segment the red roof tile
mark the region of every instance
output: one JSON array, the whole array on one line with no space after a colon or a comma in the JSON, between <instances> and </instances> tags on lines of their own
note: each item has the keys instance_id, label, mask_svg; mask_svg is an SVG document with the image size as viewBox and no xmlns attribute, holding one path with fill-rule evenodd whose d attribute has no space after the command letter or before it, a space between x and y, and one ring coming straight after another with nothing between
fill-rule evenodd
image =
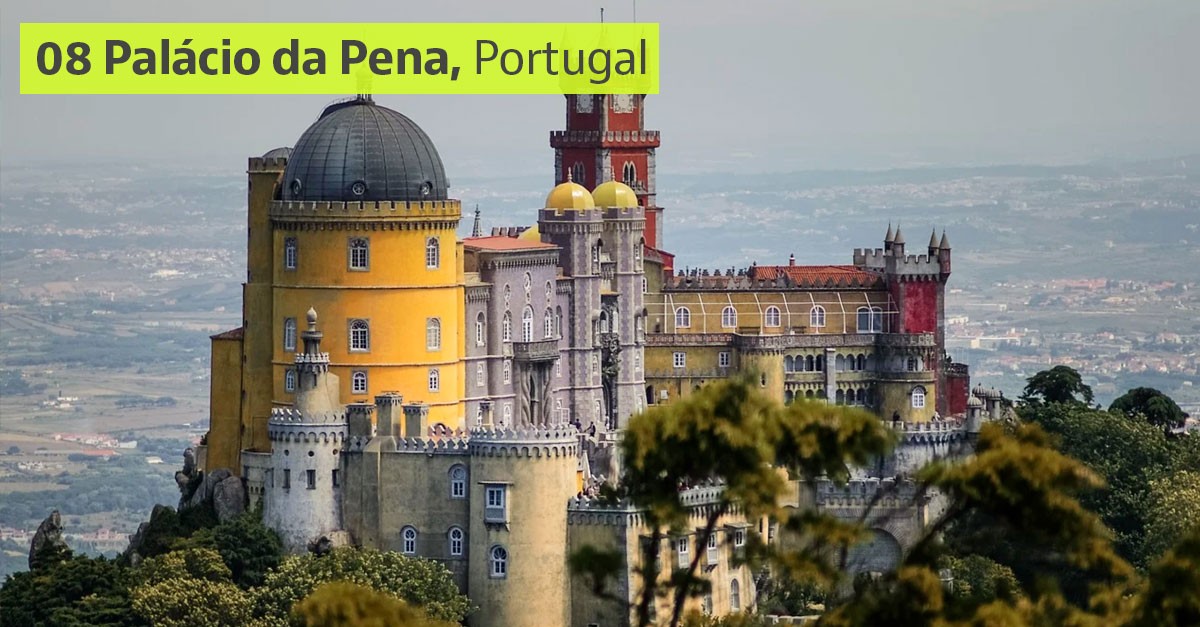
<instances>
[{"instance_id":1,"label":"red roof tile","mask_svg":"<svg viewBox=\"0 0 1200 627\"><path fill-rule=\"evenodd\" d=\"M774 280L781 277L786 277L799 286L826 287L866 287L875 285L881 278L878 273L862 269L852 265L788 265L784 266L754 266L749 269L749 277L756 280Z\"/></svg>"}]
</instances>

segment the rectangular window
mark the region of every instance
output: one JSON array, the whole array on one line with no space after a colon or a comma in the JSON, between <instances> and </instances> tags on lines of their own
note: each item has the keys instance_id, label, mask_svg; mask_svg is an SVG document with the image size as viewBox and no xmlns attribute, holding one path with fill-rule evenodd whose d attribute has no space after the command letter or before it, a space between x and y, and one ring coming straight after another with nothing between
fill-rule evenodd
<instances>
[{"instance_id":1,"label":"rectangular window","mask_svg":"<svg viewBox=\"0 0 1200 627\"><path fill-rule=\"evenodd\" d=\"M502 485L490 485L485 487L485 522L492 523L507 523L507 511L506 486Z\"/></svg>"},{"instance_id":2,"label":"rectangular window","mask_svg":"<svg viewBox=\"0 0 1200 627\"><path fill-rule=\"evenodd\" d=\"M350 270L363 271L368 270L369 266L369 240L365 238L353 238L349 241L348 260Z\"/></svg>"},{"instance_id":3,"label":"rectangular window","mask_svg":"<svg viewBox=\"0 0 1200 627\"><path fill-rule=\"evenodd\" d=\"M679 568L687 568L689 565L689 548L690 540L686 537L681 537L676 540L677 563Z\"/></svg>"},{"instance_id":4,"label":"rectangular window","mask_svg":"<svg viewBox=\"0 0 1200 627\"><path fill-rule=\"evenodd\" d=\"M334 468L331 472L331 485L336 488L336 487L340 487L339 478L339 470Z\"/></svg>"},{"instance_id":5,"label":"rectangular window","mask_svg":"<svg viewBox=\"0 0 1200 627\"><path fill-rule=\"evenodd\" d=\"M744 529L736 529L734 532L734 547L741 547L745 545L745 540L746 538Z\"/></svg>"},{"instance_id":6,"label":"rectangular window","mask_svg":"<svg viewBox=\"0 0 1200 627\"><path fill-rule=\"evenodd\" d=\"M706 557L708 565L712 566L718 563L719 556L717 532L714 530L708 536Z\"/></svg>"},{"instance_id":7,"label":"rectangular window","mask_svg":"<svg viewBox=\"0 0 1200 627\"><path fill-rule=\"evenodd\" d=\"M686 352L675 352L673 356L673 364L675 368L686 368Z\"/></svg>"},{"instance_id":8,"label":"rectangular window","mask_svg":"<svg viewBox=\"0 0 1200 627\"><path fill-rule=\"evenodd\" d=\"M730 354L731 353L722 351L718 355L718 366L722 368L730 367L731 363Z\"/></svg>"},{"instance_id":9,"label":"rectangular window","mask_svg":"<svg viewBox=\"0 0 1200 627\"><path fill-rule=\"evenodd\" d=\"M289 237L284 239L284 268L287 270L295 270L297 267L297 240L293 237Z\"/></svg>"},{"instance_id":10,"label":"rectangular window","mask_svg":"<svg viewBox=\"0 0 1200 627\"><path fill-rule=\"evenodd\" d=\"M284 469L283 474L283 489L288 490L290 489L290 469Z\"/></svg>"},{"instance_id":11,"label":"rectangular window","mask_svg":"<svg viewBox=\"0 0 1200 627\"><path fill-rule=\"evenodd\" d=\"M315 469L306 470L306 477L307 489L316 489L316 473Z\"/></svg>"}]
</instances>

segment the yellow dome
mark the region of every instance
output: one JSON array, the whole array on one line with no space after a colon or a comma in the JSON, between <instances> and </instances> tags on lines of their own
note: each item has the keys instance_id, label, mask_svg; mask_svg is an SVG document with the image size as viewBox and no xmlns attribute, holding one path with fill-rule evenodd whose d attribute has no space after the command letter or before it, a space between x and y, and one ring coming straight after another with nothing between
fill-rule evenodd
<instances>
[{"instance_id":1,"label":"yellow dome","mask_svg":"<svg viewBox=\"0 0 1200 627\"><path fill-rule=\"evenodd\" d=\"M614 180L610 180L596 187L592 194L595 204L600 207L634 208L638 206L637 196L633 189L625 184Z\"/></svg>"},{"instance_id":2,"label":"yellow dome","mask_svg":"<svg viewBox=\"0 0 1200 627\"><path fill-rule=\"evenodd\" d=\"M567 181L555 187L547 197L545 207L549 209L570 210L594 209L595 205L593 198L586 188L572 181Z\"/></svg>"},{"instance_id":3,"label":"yellow dome","mask_svg":"<svg viewBox=\"0 0 1200 627\"><path fill-rule=\"evenodd\" d=\"M518 235L517 239L521 241L526 241L541 242L539 226L535 224L531 227L523 231Z\"/></svg>"}]
</instances>

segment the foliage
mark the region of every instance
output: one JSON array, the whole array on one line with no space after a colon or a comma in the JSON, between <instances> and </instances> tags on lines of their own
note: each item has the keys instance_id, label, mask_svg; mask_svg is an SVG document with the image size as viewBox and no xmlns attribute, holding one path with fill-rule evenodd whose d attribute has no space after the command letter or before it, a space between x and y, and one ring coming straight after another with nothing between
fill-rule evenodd
<instances>
[{"instance_id":1,"label":"foliage","mask_svg":"<svg viewBox=\"0 0 1200 627\"><path fill-rule=\"evenodd\" d=\"M1020 584L1011 568L1007 567L981 555L970 555L963 557L948 555L938 565L949 570L952 578L951 596L969 606L976 606L998 600L1011 601L1020 594Z\"/></svg>"},{"instance_id":2,"label":"foliage","mask_svg":"<svg viewBox=\"0 0 1200 627\"><path fill-rule=\"evenodd\" d=\"M179 546L209 547L216 550L232 573L232 581L243 588L255 587L262 584L268 572L278 566L283 554L282 544L277 534L261 522L261 514L255 511L249 511L209 529L202 529L193 534L188 541Z\"/></svg>"},{"instance_id":3,"label":"foliage","mask_svg":"<svg viewBox=\"0 0 1200 627\"><path fill-rule=\"evenodd\" d=\"M254 602L247 593L230 582L184 576L171 578L137 587L133 591L133 611L156 627L239 627L249 622Z\"/></svg>"},{"instance_id":4,"label":"foliage","mask_svg":"<svg viewBox=\"0 0 1200 627\"><path fill-rule=\"evenodd\" d=\"M1200 625L1200 526L1193 526L1175 547L1151 568L1146 589L1138 596L1129 627L1183 627L1189 625Z\"/></svg>"},{"instance_id":5,"label":"foliage","mask_svg":"<svg viewBox=\"0 0 1200 627\"><path fill-rule=\"evenodd\" d=\"M1083 383L1081 375L1069 366L1059 365L1048 370L1040 372L1029 378L1021 399L1025 404L1054 403L1074 403L1081 402L1089 405L1093 399L1093 393L1090 387Z\"/></svg>"},{"instance_id":6,"label":"foliage","mask_svg":"<svg viewBox=\"0 0 1200 627\"><path fill-rule=\"evenodd\" d=\"M158 557L148 559L141 563L135 571L135 578L139 585L154 585L170 579L191 579L218 582L231 582L231 571L223 562L220 554L210 549L194 548L170 552Z\"/></svg>"},{"instance_id":7,"label":"foliage","mask_svg":"<svg viewBox=\"0 0 1200 627\"><path fill-rule=\"evenodd\" d=\"M453 627L455 622L431 620L419 610L390 595L362 585L345 582L334 582L321 585L293 608L292 616L295 621L307 627Z\"/></svg>"},{"instance_id":8,"label":"foliage","mask_svg":"<svg viewBox=\"0 0 1200 627\"><path fill-rule=\"evenodd\" d=\"M1170 547L1183 539L1189 530L1200 528L1200 466L1194 471L1181 471L1160 477L1151 481L1149 503L1145 533L1145 553L1149 555L1161 555Z\"/></svg>"},{"instance_id":9,"label":"foliage","mask_svg":"<svg viewBox=\"0 0 1200 627\"><path fill-rule=\"evenodd\" d=\"M1108 410L1119 413L1131 418L1142 419L1160 428L1167 430L1182 424L1186 415L1173 399L1156 389L1147 387L1139 387L1130 390L1113 401Z\"/></svg>"},{"instance_id":10,"label":"foliage","mask_svg":"<svg viewBox=\"0 0 1200 627\"><path fill-rule=\"evenodd\" d=\"M690 511L680 500L680 489L717 480L724 487L717 503L707 510L697 541L702 547L721 518L736 508L748 518L772 516L794 531L820 530L810 551L799 551L782 557L776 565L787 574L830 580L838 571L830 559L829 545L844 548L858 539L858 529L827 517L804 514L791 518L779 504L787 486L781 467L809 479L824 475L840 481L848 477L850 464L862 464L891 448L895 438L876 418L864 411L824 404L800 402L784 407L760 391L755 373L712 383L672 405L654 407L630 420L620 447L625 465L620 486L609 497L626 500L643 509L650 532L648 546L658 546L671 531L683 529ZM650 623L650 609L663 585L668 588L671 601L670 625L680 624L686 599L706 593L710 584L700 573L701 551L696 551L687 567L674 570L667 582L660 582L659 565L653 552L637 566L643 585L634 608L639 624ZM617 574L619 559L602 559L604 551L589 546L574 553L571 569L591 582L598 595L616 600L603 586Z\"/></svg>"},{"instance_id":11,"label":"foliage","mask_svg":"<svg viewBox=\"0 0 1200 627\"><path fill-rule=\"evenodd\" d=\"M758 597L757 601L759 612L765 614L799 616L823 611L825 604L831 596L826 588L810 581L796 581L785 573L765 578L758 588Z\"/></svg>"},{"instance_id":12,"label":"foliage","mask_svg":"<svg viewBox=\"0 0 1200 627\"><path fill-rule=\"evenodd\" d=\"M321 557L310 554L285 557L276 569L266 576L263 586L257 590L258 613L263 616L287 616L295 603L306 597L322 584L335 581L344 581L361 585L421 607L433 619L458 622L463 620L471 608L468 599L459 592L448 570L437 562L404 556L397 553L341 547Z\"/></svg>"},{"instance_id":13,"label":"foliage","mask_svg":"<svg viewBox=\"0 0 1200 627\"><path fill-rule=\"evenodd\" d=\"M0 626L7 627L42 625L140 625L130 610L126 572L113 561L102 558L73 556L63 561L50 564L38 569L9 576L0 589Z\"/></svg>"}]
</instances>

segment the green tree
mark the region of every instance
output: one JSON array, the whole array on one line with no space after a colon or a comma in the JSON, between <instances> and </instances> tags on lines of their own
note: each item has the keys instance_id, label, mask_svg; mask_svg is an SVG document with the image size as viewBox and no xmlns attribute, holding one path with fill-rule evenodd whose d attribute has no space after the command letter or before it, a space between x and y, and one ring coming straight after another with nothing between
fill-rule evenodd
<instances>
[{"instance_id":1,"label":"green tree","mask_svg":"<svg viewBox=\"0 0 1200 627\"><path fill-rule=\"evenodd\" d=\"M1090 387L1083 383L1081 375L1075 370L1065 365L1057 365L1048 370L1039 372L1028 379L1021 400L1027 404L1048 403L1074 403L1081 402L1089 405L1093 399L1093 393Z\"/></svg>"},{"instance_id":2,"label":"green tree","mask_svg":"<svg viewBox=\"0 0 1200 627\"><path fill-rule=\"evenodd\" d=\"M1144 549L1145 555L1157 557L1183 539L1190 530L1200 528L1200 467L1192 471L1182 471L1160 477L1150 482L1150 503L1147 515Z\"/></svg>"},{"instance_id":3,"label":"green tree","mask_svg":"<svg viewBox=\"0 0 1200 627\"><path fill-rule=\"evenodd\" d=\"M131 610L127 584L127 573L114 562L103 558L73 557L33 570L8 576L0 590L0 626L9 627L43 625L142 625Z\"/></svg>"},{"instance_id":4,"label":"green tree","mask_svg":"<svg viewBox=\"0 0 1200 627\"><path fill-rule=\"evenodd\" d=\"M335 581L344 581L361 585L388 594L422 610L434 620L461 622L471 609L469 600L460 593L446 567L434 561L407 557L394 552L340 547L323 556L307 555L285 557L276 569L268 573L262 586L256 590L258 615L265 617L288 616L294 605L322 584Z\"/></svg>"},{"instance_id":5,"label":"green tree","mask_svg":"<svg viewBox=\"0 0 1200 627\"><path fill-rule=\"evenodd\" d=\"M1186 415L1173 399L1156 389L1147 387L1139 387L1130 390L1113 401L1108 410L1117 412L1131 418L1143 419L1156 426L1165 430L1169 430L1183 423Z\"/></svg>"},{"instance_id":6,"label":"green tree","mask_svg":"<svg viewBox=\"0 0 1200 627\"><path fill-rule=\"evenodd\" d=\"M283 555L282 543L276 533L261 522L261 512L249 511L241 515L219 524L210 529L200 529L187 540L176 546L191 546L212 548L220 553L221 558L231 571L233 582L243 588L249 588L261 585L269 571L277 567Z\"/></svg>"},{"instance_id":7,"label":"green tree","mask_svg":"<svg viewBox=\"0 0 1200 627\"><path fill-rule=\"evenodd\" d=\"M218 582L230 582L232 575L230 570L222 560L221 555L214 550L201 548L192 548L172 552L143 561L135 570L134 579L141 585L152 585L171 579L194 579Z\"/></svg>"},{"instance_id":8,"label":"green tree","mask_svg":"<svg viewBox=\"0 0 1200 627\"><path fill-rule=\"evenodd\" d=\"M430 619L421 611L390 595L362 585L345 582L333 582L320 585L308 596L293 607L292 616L294 621L307 627L454 627L456 623Z\"/></svg>"},{"instance_id":9,"label":"green tree","mask_svg":"<svg viewBox=\"0 0 1200 627\"><path fill-rule=\"evenodd\" d=\"M253 601L248 594L229 581L216 581L186 576L166 579L152 584L139 586L133 590L133 611L154 627L239 627L248 623L252 615Z\"/></svg>"}]
</instances>

